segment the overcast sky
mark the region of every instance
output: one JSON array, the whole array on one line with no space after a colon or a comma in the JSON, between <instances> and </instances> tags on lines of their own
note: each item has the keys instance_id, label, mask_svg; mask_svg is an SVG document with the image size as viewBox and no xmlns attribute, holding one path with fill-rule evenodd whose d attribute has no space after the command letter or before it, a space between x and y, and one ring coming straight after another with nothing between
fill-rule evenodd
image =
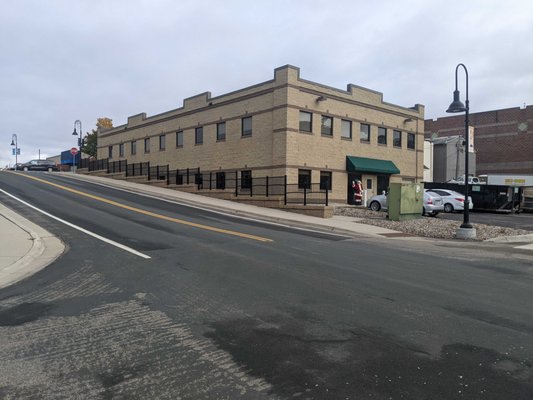
<instances>
[{"instance_id":1,"label":"overcast sky","mask_svg":"<svg viewBox=\"0 0 533 400\"><path fill-rule=\"evenodd\" d=\"M18 162L40 157L53 156L77 144L72 134L75 119L82 120L84 133L94 128L97 117L110 117L116 126L125 123L128 116L143 112L152 115L180 107L184 98L208 91L216 96L273 78L273 68L288 64L300 67L301 78L343 89L350 83L382 92L385 101L407 107L420 103L426 105L426 119L443 116L452 99L455 66L462 61L468 67L471 113L533 104L533 2L529 0L398 1L338 0L228 0L222 1L144 0L0 0L0 143L0 166L14 163L10 145L12 134L17 134L21 154ZM459 88L464 97L464 75L461 70Z\"/></svg>"}]
</instances>

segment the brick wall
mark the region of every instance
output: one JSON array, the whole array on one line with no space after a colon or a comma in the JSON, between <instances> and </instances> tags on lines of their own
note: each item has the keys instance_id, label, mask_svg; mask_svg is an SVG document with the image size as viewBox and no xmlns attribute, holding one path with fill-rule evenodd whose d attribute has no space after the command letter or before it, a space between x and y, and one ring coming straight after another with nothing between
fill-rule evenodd
<instances>
[{"instance_id":1,"label":"brick wall","mask_svg":"<svg viewBox=\"0 0 533 400\"><path fill-rule=\"evenodd\" d=\"M475 149L477 154L477 169L476 174L501 173L526 174L533 174L533 106L530 105L524 108L513 108L469 114L470 125L475 127L474 140ZM425 138L431 138L436 136L440 137L464 134L464 114L446 117L425 121Z\"/></svg>"}]
</instances>

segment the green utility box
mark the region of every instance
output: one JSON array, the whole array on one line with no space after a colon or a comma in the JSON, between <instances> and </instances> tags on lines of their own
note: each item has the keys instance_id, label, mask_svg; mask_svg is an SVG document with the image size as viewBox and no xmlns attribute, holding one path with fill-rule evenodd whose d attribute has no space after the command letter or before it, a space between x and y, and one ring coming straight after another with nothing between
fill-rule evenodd
<instances>
[{"instance_id":1,"label":"green utility box","mask_svg":"<svg viewBox=\"0 0 533 400\"><path fill-rule=\"evenodd\" d=\"M424 189L423 184L415 183L416 184L402 183L391 183L390 186L388 196L388 216L390 220L401 221L419 218L422 216L423 204L423 197Z\"/></svg>"}]
</instances>

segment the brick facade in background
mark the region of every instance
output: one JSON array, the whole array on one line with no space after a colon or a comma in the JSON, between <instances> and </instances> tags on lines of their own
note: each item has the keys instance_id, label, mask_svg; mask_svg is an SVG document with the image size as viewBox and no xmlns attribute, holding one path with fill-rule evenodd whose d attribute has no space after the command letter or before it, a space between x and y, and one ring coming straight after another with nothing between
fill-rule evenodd
<instances>
[{"instance_id":1,"label":"brick facade in background","mask_svg":"<svg viewBox=\"0 0 533 400\"><path fill-rule=\"evenodd\" d=\"M470 125L475 127L474 140L474 145L476 152L477 166L476 175L496 173L509 174L533 174L533 105L522 108L512 108L469 114ZM439 118L435 120L429 119L425 121L425 139L457 135L464 135L464 127L465 115L461 114Z\"/></svg>"},{"instance_id":2,"label":"brick facade in background","mask_svg":"<svg viewBox=\"0 0 533 400\"><path fill-rule=\"evenodd\" d=\"M345 157L352 156L392 161L401 173L389 176L391 182L421 182L423 173L424 106L418 104L410 109L385 102L381 93L350 84L343 90L301 79L299 68L288 65L274 70L274 79L216 97L207 92L185 99L181 108L148 117L144 113L130 116L126 124L98 132L98 159L110 157L110 161L125 160L129 163L148 162L152 165L169 165L170 169L199 168L203 171L251 171L252 177L279 176L287 175L289 183L298 183L299 171L310 173L312 183L320 183L321 176L331 174L331 201L347 202L349 178ZM369 196L376 193L379 183L384 186L383 175L366 171L359 176L367 187ZM370 126L370 141L361 140L361 126ZM386 129L386 139L378 143L378 128ZM218 124L224 124L225 136L216 138ZM342 133L348 122L351 127L351 137L344 137ZM312 120L307 126L300 121L304 114ZM197 140L198 128L202 128L203 140L199 144ZM414 148L408 147L408 138L414 138ZM327 121L331 128L321 128L323 121ZM399 131L402 142L394 141ZM176 143L180 131L180 144ZM132 142L136 142L134 155ZM145 138L148 148L144 149Z\"/></svg>"}]
</instances>

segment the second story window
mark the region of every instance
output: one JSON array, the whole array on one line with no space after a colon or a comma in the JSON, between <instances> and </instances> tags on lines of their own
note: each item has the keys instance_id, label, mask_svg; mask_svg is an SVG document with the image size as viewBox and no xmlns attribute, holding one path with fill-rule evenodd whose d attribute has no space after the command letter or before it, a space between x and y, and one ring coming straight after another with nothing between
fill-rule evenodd
<instances>
[{"instance_id":1,"label":"second story window","mask_svg":"<svg viewBox=\"0 0 533 400\"><path fill-rule=\"evenodd\" d=\"M402 132L398 130L394 130L393 133L393 146L396 147L401 147L402 145Z\"/></svg>"},{"instance_id":2,"label":"second story window","mask_svg":"<svg viewBox=\"0 0 533 400\"><path fill-rule=\"evenodd\" d=\"M321 133L322 135L331 136L333 135L333 117L323 116L321 118Z\"/></svg>"},{"instance_id":3,"label":"second story window","mask_svg":"<svg viewBox=\"0 0 533 400\"><path fill-rule=\"evenodd\" d=\"M136 141L132 141L131 144L131 155L136 155Z\"/></svg>"},{"instance_id":4,"label":"second story window","mask_svg":"<svg viewBox=\"0 0 533 400\"><path fill-rule=\"evenodd\" d=\"M226 137L226 123L224 122L220 122L222 123L217 123L216 140L219 141L224 141Z\"/></svg>"},{"instance_id":5,"label":"second story window","mask_svg":"<svg viewBox=\"0 0 533 400\"><path fill-rule=\"evenodd\" d=\"M176 133L176 147L183 147L183 131L179 131L177 132Z\"/></svg>"},{"instance_id":6,"label":"second story window","mask_svg":"<svg viewBox=\"0 0 533 400\"><path fill-rule=\"evenodd\" d=\"M159 150L165 150L166 146L166 135L160 135L159 138Z\"/></svg>"},{"instance_id":7,"label":"second story window","mask_svg":"<svg viewBox=\"0 0 533 400\"><path fill-rule=\"evenodd\" d=\"M413 133L407 133L407 148L410 149L415 149L415 134Z\"/></svg>"},{"instance_id":8,"label":"second story window","mask_svg":"<svg viewBox=\"0 0 533 400\"><path fill-rule=\"evenodd\" d=\"M108 157L109 159L113 158L113 146L108 146Z\"/></svg>"},{"instance_id":9,"label":"second story window","mask_svg":"<svg viewBox=\"0 0 533 400\"><path fill-rule=\"evenodd\" d=\"M299 130L305 132L312 132L312 113L303 111L300 111L299 116Z\"/></svg>"},{"instance_id":10,"label":"second story window","mask_svg":"<svg viewBox=\"0 0 533 400\"><path fill-rule=\"evenodd\" d=\"M378 144L387 144L387 129L382 127L379 127L378 130Z\"/></svg>"},{"instance_id":11,"label":"second story window","mask_svg":"<svg viewBox=\"0 0 533 400\"><path fill-rule=\"evenodd\" d=\"M150 153L150 138L145 138L144 141L144 152L146 153Z\"/></svg>"},{"instance_id":12,"label":"second story window","mask_svg":"<svg viewBox=\"0 0 533 400\"><path fill-rule=\"evenodd\" d=\"M197 127L195 130L195 144L198 145L202 144L203 142L203 127Z\"/></svg>"},{"instance_id":13,"label":"second story window","mask_svg":"<svg viewBox=\"0 0 533 400\"><path fill-rule=\"evenodd\" d=\"M124 144L122 143L120 144L119 145L119 157L124 157Z\"/></svg>"},{"instance_id":14,"label":"second story window","mask_svg":"<svg viewBox=\"0 0 533 400\"><path fill-rule=\"evenodd\" d=\"M348 120L342 120L341 123L341 137L347 139L352 139L352 122Z\"/></svg>"},{"instance_id":15,"label":"second story window","mask_svg":"<svg viewBox=\"0 0 533 400\"><path fill-rule=\"evenodd\" d=\"M370 125L366 124L360 124L360 140L363 142L370 142Z\"/></svg>"},{"instance_id":16,"label":"second story window","mask_svg":"<svg viewBox=\"0 0 533 400\"><path fill-rule=\"evenodd\" d=\"M251 136L252 134L252 117L244 117L246 118L242 118L242 136Z\"/></svg>"}]
</instances>

